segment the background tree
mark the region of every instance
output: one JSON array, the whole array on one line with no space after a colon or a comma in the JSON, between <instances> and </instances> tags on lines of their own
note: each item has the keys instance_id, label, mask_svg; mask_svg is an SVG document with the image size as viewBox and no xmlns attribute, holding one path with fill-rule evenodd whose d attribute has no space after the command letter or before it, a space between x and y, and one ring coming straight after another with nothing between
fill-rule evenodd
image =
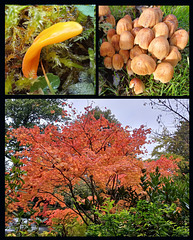
<instances>
[{"instance_id":1,"label":"background tree","mask_svg":"<svg viewBox=\"0 0 193 240\"><path fill-rule=\"evenodd\" d=\"M120 123L113 113L112 113L110 109L105 109L104 111L99 108L99 106L97 106L90 112L94 112L94 117L98 120L101 116L102 114L103 116L103 117L107 119L110 123L120 124Z\"/></svg>"},{"instance_id":2,"label":"background tree","mask_svg":"<svg viewBox=\"0 0 193 240\"><path fill-rule=\"evenodd\" d=\"M62 110L63 112L62 103L66 103L66 100L54 99L6 99L5 102L5 117L6 129L10 126L15 129L21 126L23 126L27 128L32 127L36 125L42 127L57 120L64 121L62 117Z\"/></svg>"},{"instance_id":3,"label":"background tree","mask_svg":"<svg viewBox=\"0 0 193 240\"><path fill-rule=\"evenodd\" d=\"M66 100L52 99L5 99L5 133L11 127L12 129L16 129L21 126L28 128L30 128L36 125L42 128L48 124L52 123L57 120L61 123L68 119L64 117L63 110L63 106L66 102ZM9 152L10 150L15 151L21 150L23 148L13 139L6 143L5 160L6 166L9 166L9 162L11 158L11 156Z\"/></svg>"},{"instance_id":4,"label":"background tree","mask_svg":"<svg viewBox=\"0 0 193 240\"><path fill-rule=\"evenodd\" d=\"M189 116L190 112L189 105L189 99L150 99L149 105L153 108L158 109L162 111L171 115L175 121L173 123L177 129L173 132L169 131L167 127L162 120L162 114L158 115L157 121L163 128L162 133L155 133L153 138L158 145L153 149L152 154L152 158L159 158L163 154L168 157L172 155L181 159L178 165L180 169L180 176L185 173L189 173L189 165L188 167L189 161Z\"/></svg>"},{"instance_id":5,"label":"background tree","mask_svg":"<svg viewBox=\"0 0 193 240\"><path fill-rule=\"evenodd\" d=\"M160 158L161 155L165 155L167 157L172 156L180 158L181 160L178 164L178 165L180 169L180 177L183 173L185 174L189 172L189 122L187 121L180 121L180 123L177 127L175 133L170 133L165 127L161 134L157 134L154 138L154 139L158 145L153 149L152 154L151 153L152 158Z\"/></svg>"},{"instance_id":6,"label":"background tree","mask_svg":"<svg viewBox=\"0 0 193 240\"><path fill-rule=\"evenodd\" d=\"M180 120L181 121L188 121L189 123L189 116L190 112L189 105L189 99L180 99L174 98L176 99L149 99L149 103L147 102L143 105L145 105L149 104L152 108L157 109L158 109L163 112L172 115L174 119L176 124L178 124ZM163 126L165 126L164 122L162 120L162 116L160 113L157 118L158 123L159 123Z\"/></svg>"}]
</instances>

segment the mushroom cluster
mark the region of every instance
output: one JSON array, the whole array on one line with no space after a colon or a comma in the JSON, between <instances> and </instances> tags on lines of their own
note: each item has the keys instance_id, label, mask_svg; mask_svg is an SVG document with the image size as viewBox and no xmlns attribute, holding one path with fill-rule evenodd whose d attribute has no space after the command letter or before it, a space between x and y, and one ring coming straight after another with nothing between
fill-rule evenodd
<instances>
[{"instance_id":1,"label":"mushroom cluster","mask_svg":"<svg viewBox=\"0 0 193 240\"><path fill-rule=\"evenodd\" d=\"M179 50L183 50L186 46L189 39L189 35L187 31L178 27L178 21L175 15L171 14L168 15L163 18L163 13L159 7L145 8L139 18L132 20L130 16L126 15L118 21L116 26L112 23L112 28L107 31L107 41L103 42L100 47L100 55L104 57L104 64L107 69L121 70L125 65L128 75L130 76L134 74L141 75L149 75L153 74L155 80L165 83L169 82L172 78L174 73L174 68L181 59L181 54ZM130 82L130 88L134 87L135 95L143 92L145 88L143 82L139 79L136 78ZM110 10L108 6L99 6L99 16L103 16L100 10L103 9L103 15L105 8L107 13L111 15ZM138 86L142 84L142 88Z\"/></svg>"}]
</instances>

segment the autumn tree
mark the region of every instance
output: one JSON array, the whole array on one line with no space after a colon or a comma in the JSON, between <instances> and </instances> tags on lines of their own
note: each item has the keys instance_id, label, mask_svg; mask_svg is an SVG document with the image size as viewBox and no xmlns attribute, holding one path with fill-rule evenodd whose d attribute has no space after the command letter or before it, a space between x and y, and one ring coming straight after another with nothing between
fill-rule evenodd
<instances>
[{"instance_id":1,"label":"autumn tree","mask_svg":"<svg viewBox=\"0 0 193 240\"><path fill-rule=\"evenodd\" d=\"M144 164L139 155L145 152L144 146L147 142L147 136L150 132L150 129L146 129L143 125L138 129L129 130L127 125L124 129L120 124L110 123L102 114L99 119L94 118L94 113L90 107L86 108L87 114L77 115L77 120L61 126L59 130L56 126L49 124L43 129L37 126L30 128L21 127L8 131L9 138L17 138L21 145L24 146L23 150L15 153L15 157L20 158L23 164L22 169L28 173L22 177L24 181L23 190L18 197L18 206L22 207L26 212L31 210L30 202L36 197L38 200L33 208L36 212L32 217L42 214L46 217L48 214L52 215L51 210L46 208L48 204L52 205L58 202L61 208L61 215L72 212L81 218L84 223L88 225L89 222L100 223L98 216L93 212L93 208L88 210L82 207L82 202L90 204L99 210L109 190L115 189L121 186L132 186L137 190L141 175L141 170L145 167L149 173L156 167L156 161L154 165ZM163 156L158 162L161 174L166 175L174 173L176 166L174 159L165 159ZM76 193L75 188L81 181L88 186L91 195L84 200ZM69 204L65 199L66 195L73 200L73 205ZM41 213L39 206L40 202L44 205L44 211Z\"/></svg>"}]
</instances>

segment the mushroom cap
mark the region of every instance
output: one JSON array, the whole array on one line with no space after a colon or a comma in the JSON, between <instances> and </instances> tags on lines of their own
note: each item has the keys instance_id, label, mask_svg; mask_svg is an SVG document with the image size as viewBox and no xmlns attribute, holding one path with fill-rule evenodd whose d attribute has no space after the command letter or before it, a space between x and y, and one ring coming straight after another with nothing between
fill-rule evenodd
<instances>
[{"instance_id":1,"label":"mushroom cap","mask_svg":"<svg viewBox=\"0 0 193 240\"><path fill-rule=\"evenodd\" d=\"M142 28L137 34L134 41L134 44L138 44L142 49L148 49L149 45L154 38L154 32L149 28Z\"/></svg>"},{"instance_id":2,"label":"mushroom cap","mask_svg":"<svg viewBox=\"0 0 193 240\"><path fill-rule=\"evenodd\" d=\"M98 10L99 18L101 16L105 16L111 14L110 8L107 6L99 6Z\"/></svg>"},{"instance_id":3,"label":"mushroom cap","mask_svg":"<svg viewBox=\"0 0 193 240\"><path fill-rule=\"evenodd\" d=\"M167 38L168 38L169 34L169 30L167 24L163 22L160 22L158 23L154 26L152 30L154 31L155 37L164 36Z\"/></svg>"},{"instance_id":4,"label":"mushroom cap","mask_svg":"<svg viewBox=\"0 0 193 240\"><path fill-rule=\"evenodd\" d=\"M126 31L130 31L132 28L132 24L131 22L126 19L128 18L122 18L117 22L116 31L118 35L119 33L119 36L122 32Z\"/></svg>"},{"instance_id":5,"label":"mushroom cap","mask_svg":"<svg viewBox=\"0 0 193 240\"><path fill-rule=\"evenodd\" d=\"M83 27L78 23L73 21L68 21L70 22L59 22L44 30L36 37L33 43L29 48L25 54L22 64L22 71L24 75L26 78L30 78L30 77L34 79L37 78L37 72L38 68L41 49L45 46L56 43L62 42L78 35L83 31Z\"/></svg>"},{"instance_id":6,"label":"mushroom cap","mask_svg":"<svg viewBox=\"0 0 193 240\"><path fill-rule=\"evenodd\" d=\"M132 19L130 15L126 14L128 15L126 15L122 18L126 18L130 23L132 23Z\"/></svg>"},{"instance_id":7,"label":"mushroom cap","mask_svg":"<svg viewBox=\"0 0 193 240\"><path fill-rule=\"evenodd\" d=\"M137 18L132 21L133 28L137 27L141 27L139 28L143 27L138 23L139 19L140 18Z\"/></svg>"},{"instance_id":8,"label":"mushroom cap","mask_svg":"<svg viewBox=\"0 0 193 240\"><path fill-rule=\"evenodd\" d=\"M123 57L124 63L127 63L128 60L130 55L129 51L127 50L120 49L119 52L119 54Z\"/></svg>"},{"instance_id":9,"label":"mushroom cap","mask_svg":"<svg viewBox=\"0 0 193 240\"><path fill-rule=\"evenodd\" d=\"M135 45L130 51L130 58L132 59L136 56L140 55L141 54L146 54L147 52L147 50L141 48L137 45Z\"/></svg>"},{"instance_id":10,"label":"mushroom cap","mask_svg":"<svg viewBox=\"0 0 193 240\"><path fill-rule=\"evenodd\" d=\"M177 27L174 21L170 20L167 20L163 22L168 26L169 32L169 37L171 37L175 31L176 31Z\"/></svg>"},{"instance_id":11,"label":"mushroom cap","mask_svg":"<svg viewBox=\"0 0 193 240\"><path fill-rule=\"evenodd\" d=\"M156 69L153 73L155 81L156 80L158 80L162 82L162 83L166 83L170 81L172 79L174 72L174 67L168 62L162 62L158 64Z\"/></svg>"},{"instance_id":12,"label":"mushroom cap","mask_svg":"<svg viewBox=\"0 0 193 240\"><path fill-rule=\"evenodd\" d=\"M135 38L138 33L143 27L135 27L130 31Z\"/></svg>"},{"instance_id":13,"label":"mushroom cap","mask_svg":"<svg viewBox=\"0 0 193 240\"><path fill-rule=\"evenodd\" d=\"M154 7L153 9L156 11L159 17L159 20L161 23L163 16L164 11L163 13L162 10L159 8L161 7Z\"/></svg>"},{"instance_id":14,"label":"mushroom cap","mask_svg":"<svg viewBox=\"0 0 193 240\"><path fill-rule=\"evenodd\" d=\"M104 58L104 66L108 69L112 69L113 65L112 67L112 57L108 57L108 56Z\"/></svg>"},{"instance_id":15,"label":"mushroom cap","mask_svg":"<svg viewBox=\"0 0 193 240\"><path fill-rule=\"evenodd\" d=\"M187 31L183 29L180 29L176 31L171 37L169 41L171 46L172 45L179 47L178 48L178 49L183 50L186 46L188 42L189 38L189 35Z\"/></svg>"},{"instance_id":16,"label":"mushroom cap","mask_svg":"<svg viewBox=\"0 0 193 240\"><path fill-rule=\"evenodd\" d=\"M116 33L115 29L109 29L107 33L107 38L108 42L112 43L111 42L112 36L116 34Z\"/></svg>"},{"instance_id":17,"label":"mushroom cap","mask_svg":"<svg viewBox=\"0 0 193 240\"><path fill-rule=\"evenodd\" d=\"M131 49L132 47L133 49L134 42L134 38L131 32L127 31L125 31L120 34L120 39L119 43L120 49L127 50Z\"/></svg>"},{"instance_id":18,"label":"mushroom cap","mask_svg":"<svg viewBox=\"0 0 193 240\"><path fill-rule=\"evenodd\" d=\"M133 60L129 59L128 60L126 64L126 70L128 75L130 76L134 74L132 70L131 69L131 61Z\"/></svg>"},{"instance_id":19,"label":"mushroom cap","mask_svg":"<svg viewBox=\"0 0 193 240\"><path fill-rule=\"evenodd\" d=\"M120 49L119 43L120 41L120 35L116 34L114 35L113 35L111 39L111 43L117 53Z\"/></svg>"},{"instance_id":20,"label":"mushroom cap","mask_svg":"<svg viewBox=\"0 0 193 240\"><path fill-rule=\"evenodd\" d=\"M181 54L176 46L170 46L170 50L169 55L161 62L168 62L173 66L175 67L180 60L182 59Z\"/></svg>"},{"instance_id":21,"label":"mushroom cap","mask_svg":"<svg viewBox=\"0 0 193 240\"><path fill-rule=\"evenodd\" d=\"M136 95L137 95L144 92L145 88L145 86L143 82L138 78L133 78L130 82L129 87L132 88L134 87L134 91Z\"/></svg>"},{"instance_id":22,"label":"mushroom cap","mask_svg":"<svg viewBox=\"0 0 193 240\"><path fill-rule=\"evenodd\" d=\"M170 15L165 16L163 20L163 22L170 20L175 22L176 28L178 27L178 21L176 16L172 14L168 14Z\"/></svg>"},{"instance_id":23,"label":"mushroom cap","mask_svg":"<svg viewBox=\"0 0 193 240\"><path fill-rule=\"evenodd\" d=\"M113 57L112 62L113 68L116 70L121 70L124 65L124 61L121 55L119 54L115 54Z\"/></svg>"},{"instance_id":24,"label":"mushroom cap","mask_svg":"<svg viewBox=\"0 0 193 240\"><path fill-rule=\"evenodd\" d=\"M140 16L138 22L138 24L144 27L144 28L148 28L148 27L150 28L157 24L158 22L162 22L161 21L163 14L161 10L162 9L156 8L148 8L144 10Z\"/></svg>"},{"instance_id":25,"label":"mushroom cap","mask_svg":"<svg viewBox=\"0 0 193 240\"><path fill-rule=\"evenodd\" d=\"M156 63L154 59L148 55L146 54L143 54L136 56L132 59L131 64L131 68L133 72L139 75L150 75L154 72L156 67Z\"/></svg>"},{"instance_id":26,"label":"mushroom cap","mask_svg":"<svg viewBox=\"0 0 193 240\"><path fill-rule=\"evenodd\" d=\"M170 47L169 48L169 43L167 39L165 37L161 36L154 38L149 45L148 50L152 55L158 59L162 60L163 59L167 56L168 56Z\"/></svg>"},{"instance_id":27,"label":"mushroom cap","mask_svg":"<svg viewBox=\"0 0 193 240\"><path fill-rule=\"evenodd\" d=\"M103 42L101 45L100 50L100 55L104 57L107 56L111 57L115 54L115 50L111 43L107 42Z\"/></svg>"},{"instance_id":28,"label":"mushroom cap","mask_svg":"<svg viewBox=\"0 0 193 240\"><path fill-rule=\"evenodd\" d=\"M106 18L106 22L111 24L113 28L114 26L115 28L116 22L114 16L111 14L109 14Z\"/></svg>"},{"instance_id":29,"label":"mushroom cap","mask_svg":"<svg viewBox=\"0 0 193 240\"><path fill-rule=\"evenodd\" d=\"M61 22L57 23L46 29L41 32L34 40L33 45L36 44L46 46L50 44L57 43L64 41L79 34L83 31L83 27L78 23L73 21L68 21L70 22Z\"/></svg>"}]
</instances>

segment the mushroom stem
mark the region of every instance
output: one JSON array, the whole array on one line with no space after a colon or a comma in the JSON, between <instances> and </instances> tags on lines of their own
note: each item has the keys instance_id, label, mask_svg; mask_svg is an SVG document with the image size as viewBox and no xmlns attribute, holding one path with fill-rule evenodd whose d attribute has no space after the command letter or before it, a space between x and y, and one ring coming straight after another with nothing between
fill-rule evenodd
<instances>
[{"instance_id":1,"label":"mushroom stem","mask_svg":"<svg viewBox=\"0 0 193 240\"><path fill-rule=\"evenodd\" d=\"M41 50L43 47L52 44L61 42L78 35L82 32L83 28L82 27L79 23L71 21L67 22L62 22L55 24L41 32L36 38L31 46L27 51L24 57L22 64L22 69L24 76L28 78L30 77L34 79L37 78L37 72Z\"/></svg>"},{"instance_id":2,"label":"mushroom stem","mask_svg":"<svg viewBox=\"0 0 193 240\"><path fill-rule=\"evenodd\" d=\"M51 93L54 95L55 95L55 93L53 89L47 76L45 72L45 70L43 66L42 61L41 60L41 65L44 76L46 81Z\"/></svg>"},{"instance_id":3,"label":"mushroom stem","mask_svg":"<svg viewBox=\"0 0 193 240\"><path fill-rule=\"evenodd\" d=\"M143 82L139 79L137 78L133 78L130 82L130 83L129 87L132 88L134 88L134 91L136 95L137 95L144 92L145 88L145 86Z\"/></svg>"}]
</instances>

